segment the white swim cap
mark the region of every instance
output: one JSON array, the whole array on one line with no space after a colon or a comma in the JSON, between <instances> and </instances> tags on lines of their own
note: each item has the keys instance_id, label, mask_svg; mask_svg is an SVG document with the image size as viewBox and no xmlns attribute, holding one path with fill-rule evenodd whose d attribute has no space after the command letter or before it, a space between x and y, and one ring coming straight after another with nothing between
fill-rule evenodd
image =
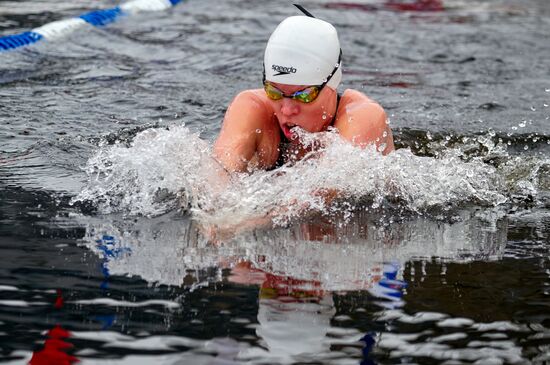
<instances>
[{"instance_id":1,"label":"white swim cap","mask_svg":"<svg viewBox=\"0 0 550 365\"><path fill-rule=\"evenodd\" d=\"M335 70L340 58L340 45L336 29L330 23L316 18L304 16L292 16L282 21L272 34L267 44L264 57L265 79L268 81L291 85L320 85L324 83L329 75L334 72L327 85L333 89L337 89L342 77L342 69L341 65Z\"/></svg>"}]
</instances>

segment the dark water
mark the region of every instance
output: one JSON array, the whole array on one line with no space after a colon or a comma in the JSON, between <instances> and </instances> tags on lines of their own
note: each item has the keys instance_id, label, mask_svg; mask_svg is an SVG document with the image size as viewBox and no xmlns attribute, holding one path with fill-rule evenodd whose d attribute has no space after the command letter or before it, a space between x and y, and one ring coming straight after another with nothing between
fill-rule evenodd
<instances>
[{"instance_id":1,"label":"dark water","mask_svg":"<svg viewBox=\"0 0 550 365\"><path fill-rule=\"evenodd\" d=\"M297 12L279 1L188 1L168 11L130 17L102 29L86 29L56 41L0 55L0 359L4 363L68 364L78 360L87 364L550 364L550 42L550 6L546 0L507 1L349 2L309 1L303 5L338 28L344 53L344 88L360 89L387 108L399 151L380 163L389 173L393 189L378 188L376 167L353 160L341 146L332 150L345 155L347 164L304 166L292 178L295 186L324 175L344 181L348 199L301 219L296 217L279 226L205 238L205 213L191 200L188 210L180 209L179 189L198 186L193 162L199 158L200 137L209 143L216 137L226 105L239 90L258 87L266 38L280 20ZM11 34L97 8L114 6L112 1L58 3L48 1L0 1L0 35ZM218 204L218 220L234 220L246 227L245 214L233 207L276 204L280 196L267 190L284 188L300 197L290 182L264 175L243 179L244 188ZM265 201L248 200L247 191L264 193ZM109 171L107 166L118 166L119 176ZM95 187L94 178L110 180Z\"/></svg>"}]
</instances>

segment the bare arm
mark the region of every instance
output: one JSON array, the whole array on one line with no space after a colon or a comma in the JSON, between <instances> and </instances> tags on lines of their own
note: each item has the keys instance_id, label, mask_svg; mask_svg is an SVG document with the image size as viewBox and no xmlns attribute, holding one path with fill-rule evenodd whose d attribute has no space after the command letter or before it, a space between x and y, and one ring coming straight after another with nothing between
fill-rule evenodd
<instances>
[{"instance_id":1,"label":"bare arm","mask_svg":"<svg viewBox=\"0 0 550 365\"><path fill-rule=\"evenodd\" d=\"M230 172L242 172L247 170L248 164L257 152L261 136L257 131L258 129L262 130L268 117L266 108L254 91L243 91L234 98L225 115L221 131L214 145L213 153L215 158L219 161L226 170Z\"/></svg>"}]
</instances>

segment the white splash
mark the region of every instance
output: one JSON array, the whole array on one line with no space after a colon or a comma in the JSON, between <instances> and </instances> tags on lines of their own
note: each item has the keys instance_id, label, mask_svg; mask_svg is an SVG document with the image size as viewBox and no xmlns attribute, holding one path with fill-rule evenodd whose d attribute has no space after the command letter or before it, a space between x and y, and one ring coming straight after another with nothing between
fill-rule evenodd
<instances>
[{"instance_id":1,"label":"white splash","mask_svg":"<svg viewBox=\"0 0 550 365\"><path fill-rule=\"evenodd\" d=\"M164 213L178 206L186 206L189 199L201 197L199 191L205 183L204 179L211 175L200 175L205 171L210 174L220 168L210 156L210 148L207 143L181 125L168 129L149 129L138 134L129 147L120 142L110 146L102 146L87 163L85 170L89 178L88 185L72 202L92 201L102 213L110 213L120 211L133 215L141 215L152 216Z\"/></svg>"},{"instance_id":2,"label":"white splash","mask_svg":"<svg viewBox=\"0 0 550 365\"><path fill-rule=\"evenodd\" d=\"M119 144L102 146L88 162L85 170L89 177L89 184L72 202L92 201L102 213L123 212L127 214L152 216L164 213L178 206L191 209L195 218L205 223L221 226L230 224L237 225L255 218L268 216L277 224L285 224L308 211L330 212L339 209L353 210L360 204L369 208L398 203L403 209L421 214L434 210L445 210L468 203L490 206L498 205L506 201L504 184L497 170L480 159L464 162L458 150L449 149L436 158L415 156L409 149L400 149L384 157L373 148L359 149L345 142L334 132L319 133L314 136L301 135L302 140L324 146L292 166L286 166L270 171L261 171L229 177L211 156L211 147L183 125L166 129L150 129L138 134L130 145ZM326 204L322 191L338 191L339 206Z\"/></svg>"}]
</instances>

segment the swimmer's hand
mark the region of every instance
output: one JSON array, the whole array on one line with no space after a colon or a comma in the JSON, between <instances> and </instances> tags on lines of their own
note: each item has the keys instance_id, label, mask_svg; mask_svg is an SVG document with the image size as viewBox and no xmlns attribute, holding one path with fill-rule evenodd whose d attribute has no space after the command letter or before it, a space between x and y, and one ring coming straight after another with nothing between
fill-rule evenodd
<instances>
[{"instance_id":1,"label":"swimmer's hand","mask_svg":"<svg viewBox=\"0 0 550 365\"><path fill-rule=\"evenodd\" d=\"M263 216L253 218L243 221L221 225L207 224L200 225L199 230L202 236L211 244L220 245L238 235L251 230L272 228L275 222L279 223L297 218L303 218L317 211L309 202L299 203L295 200L287 204L273 209ZM324 189L319 189L312 193L313 196L321 199L321 203L325 208L330 206L341 194L337 189L329 188Z\"/></svg>"},{"instance_id":2,"label":"swimmer's hand","mask_svg":"<svg viewBox=\"0 0 550 365\"><path fill-rule=\"evenodd\" d=\"M257 229L267 228L272 227L272 216L268 215L261 217L253 218L243 222L239 222L234 224L220 225L204 224L199 226L199 232L208 243L216 245L221 245L225 242L230 240L239 234Z\"/></svg>"}]
</instances>

